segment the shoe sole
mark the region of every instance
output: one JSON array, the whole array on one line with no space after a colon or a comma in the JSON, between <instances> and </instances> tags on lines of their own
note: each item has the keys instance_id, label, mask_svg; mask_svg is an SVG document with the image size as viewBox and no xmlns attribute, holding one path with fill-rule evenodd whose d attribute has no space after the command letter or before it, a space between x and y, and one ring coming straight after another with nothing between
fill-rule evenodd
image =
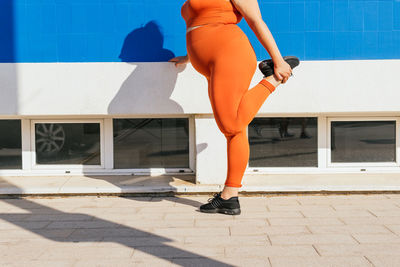
<instances>
[{"instance_id":1,"label":"shoe sole","mask_svg":"<svg viewBox=\"0 0 400 267\"><path fill-rule=\"evenodd\" d=\"M239 215L241 212L240 208L233 209L217 208L218 209L210 210L204 210L200 209L201 212L208 213L219 213L231 215Z\"/></svg>"},{"instance_id":2,"label":"shoe sole","mask_svg":"<svg viewBox=\"0 0 400 267\"><path fill-rule=\"evenodd\" d=\"M259 63L259 68L260 70L266 77L271 75L274 74L274 65L272 59L267 59L269 60L264 60ZM295 56L284 56L283 59L290 65L291 69L292 69L299 65L300 64L300 60Z\"/></svg>"}]
</instances>

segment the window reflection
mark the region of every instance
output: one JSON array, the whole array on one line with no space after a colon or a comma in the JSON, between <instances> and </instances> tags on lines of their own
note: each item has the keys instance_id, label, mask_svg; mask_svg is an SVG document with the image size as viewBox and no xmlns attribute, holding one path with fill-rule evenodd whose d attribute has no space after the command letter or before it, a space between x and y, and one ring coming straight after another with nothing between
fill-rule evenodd
<instances>
[{"instance_id":1,"label":"window reflection","mask_svg":"<svg viewBox=\"0 0 400 267\"><path fill-rule=\"evenodd\" d=\"M144 118L140 119L113 119L114 133L114 168L118 169L135 168L184 168L189 167L189 143L188 122L188 118Z\"/></svg>"},{"instance_id":2,"label":"window reflection","mask_svg":"<svg viewBox=\"0 0 400 267\"><path fill-rule=\"evenodd\" d=\"M90 165L101 165L100 154L100 123L35 123L35 140L36 162L38 164L67 164Z\"/></svg>"},{"instance_id":3,"label":"window reflection","mask_svg":"<svg viewBox=\"0 0 400 267\"><path fill-rule=\"evenodd\" d=\"M248 135L250 146L250 152L249 167L318 167L317 130L317 117L289 117L279 118L275 117L273 118L254 118L248 127Z\"/></svg>"},{"instance_id":4,"label":"window reflection","mask_svg":"<svg viewBox=\"0 0 400 267\"><path fill-rule=\"evenodd\" d=\"M0 120L0 169L22 169L22 160L21 137L21 120Z\"/></svg>"},{"instance_id":5,"label":"window reflection","mask_svg":"<svg viewBox=\"0 0 400 267\"><path fill-rule=\"evenodd\" d=\"M395 141L396 133L395 131L396 121L333 121L331 124L331 162L395 162L395 158L396 150Z\"/></svg>"}]
</instances>

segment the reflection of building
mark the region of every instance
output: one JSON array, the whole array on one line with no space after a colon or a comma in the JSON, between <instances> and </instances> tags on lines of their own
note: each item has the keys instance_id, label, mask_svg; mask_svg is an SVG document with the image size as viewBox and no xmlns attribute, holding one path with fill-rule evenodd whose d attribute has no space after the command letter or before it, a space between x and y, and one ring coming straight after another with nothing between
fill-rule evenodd
<instances>
[{"instance_id":1,"label":"reflection of building","mask_svg":"<svg viewBox=\"0 0 400 267\"><path fill-rule=\"evenodd\" d=\"M172 13L179 14L179 3L156 8L150 3L140 5L117 0L112 1L116 8L111 13L109 5L93 1L83 6L65 3L48 4L35 0L28 6L10 1L0 14L28 14L13 18L7 15L9 31L0 33L7 43L0 53L0 143L0 175L43 174L113 174L143 172L195 173L198 183L223 183L226 173L226 141L216 126L208 98L206 80L188 64L186 68L175 68L172 63L164 62L170 57L185 54L185 21ZM248 128L250 147L250 159L246 174L395 172L400 174L400 92L397 88L400 78L396 71L400 68L400 3L395 1L341 2L319 2L299 1L295 3L259 3L263 10L282 10L290 8L291 12L273 12L263 15L274 36L283 55L297 55L302 62L287 83L279 87L266 101ZM269 57L243 20L240 25L247 33L259 60ZM251 87L263 76L257 69ZM157 8L165 8L169 12L158 12ZM59 17L54 17L54 6ZM79 9L73 17L68 15ZM129 10L129 18L123 10ZM155 19L158 23L146 23Z\"/></svg>"}]
</instances>

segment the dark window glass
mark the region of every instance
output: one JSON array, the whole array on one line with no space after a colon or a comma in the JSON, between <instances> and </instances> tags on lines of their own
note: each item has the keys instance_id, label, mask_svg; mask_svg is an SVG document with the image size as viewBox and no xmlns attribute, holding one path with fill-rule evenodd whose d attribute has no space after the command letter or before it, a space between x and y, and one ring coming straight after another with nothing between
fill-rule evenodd
<instances>
[{"instance_id":1,"label":"dark window glass","mask_svg":"<svg viewBox=\"0 0 400 267\"><path fill-rule=\"evenodd\" d=\"M254 118L248 127L248 135L250 146L250 152L249 167L318 167L317 118L299 117L292 118Z\"/></svg>"},{"instance_id":2,"label":"dark window glass","mask_svg":"<svg viewBox=\"0 0 400 267\"><path fill-rule=\"evenodd\" d=\"M100 154L100 123L35 123L35 139L36 161L37 164L67 164L90 165L101 165Z\"/></svg>"},{"instance_id":3,"label":"dark window glass","mask_svg":"<svg viewBox=\"0 0 400 267\"><path fill-rule=\"evenodd\" d=\"M22 169L22 160L21 137L21 120L0 120L0 169Z\"/></svg>"},{"instance_id":4,"label":"dark window glass","mask_svg":"<svg viewBox=\"0 0 400 267\"><path fill-rule=\"evenodd\" d=\"M139 168L183 168L189 167L189 147L188 118L144 118L139 119L113 119L114 137L114 169Z\"/></svg>"},{"instance_id":5,"label":"dark window glass","mask_svg":"<svg viewBox=\"0 0 400 267\"><path fill-rule=\"evenodd\" d=\"M396 137L395 128L396 124L395 121L333 121L331 124L331 162L395 162L395 135Z\"/></svg>"}]
</instances>

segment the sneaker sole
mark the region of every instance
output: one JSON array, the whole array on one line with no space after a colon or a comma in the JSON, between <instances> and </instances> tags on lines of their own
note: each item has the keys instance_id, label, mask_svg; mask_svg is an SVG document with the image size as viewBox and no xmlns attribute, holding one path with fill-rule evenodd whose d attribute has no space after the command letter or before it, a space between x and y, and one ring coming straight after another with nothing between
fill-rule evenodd
<instances>
[{"instance_id":1,"label":"sneaker sole","mask_svg":"<svg viewBox=\"0 0 400 267\"><path fill-rule=\"evenodd\" d=\"M264 60L259 63L259 68L262 73L266 76L270 76L270 75L274 74L274 65L272 59L267 59L269 60ZM290 65L291 69L292 69L299 65L300 64L300 60L295 56L284 56L283 59Z\"/></svg>"},{"instance_id":2,"label":"sneaker sole","mask_svg":"<svg viewBox=\"0 0 400 267\"><path fill-rule=\"evenodd\" d=\"M219 209L209 210L204 210L200 209L201 212L208 213L219 213L233 215L239 215L241 212L240 208L233 209L217 208Z\"/></svg>"}]
</instances>

